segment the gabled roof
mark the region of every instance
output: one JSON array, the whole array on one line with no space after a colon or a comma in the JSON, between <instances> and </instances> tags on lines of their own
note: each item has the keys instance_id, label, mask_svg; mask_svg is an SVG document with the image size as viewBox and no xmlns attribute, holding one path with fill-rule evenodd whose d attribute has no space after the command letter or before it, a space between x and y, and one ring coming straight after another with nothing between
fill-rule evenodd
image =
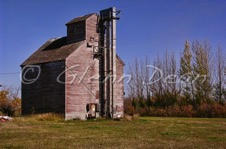
<instances>
[{"instance_id":1,"label":"gabled roof","mask_svg":"<svg viewBox=\"0 0 226 149\"><path fill-rule=\"evenodd\" d=\"M86 41L82 41L70 44L67 44L67 38L65 37L61 37L63 38L51 39L49 40L43 45L26 60L20 65L22 66L36 64L44 63L49 62L64 60L73 52L85 42Z\"/></svg>"},{"instance_id":2,"label":"gabled roof","mask_svg":"<svg viewBox=\"0 0 226 149\"><path fill-rule=\"evenodd\" d=\"M94 14L96 13L92 13L84 16L77 17L68 22L66 25L73 24L78 22L83 21L87 19Z\"/></svg>"},{"instance_id":3,"label":"gabled roof","mask_svg":"<svg viewBox=\"0 0 226 149\"><path fill-rule=\"evenodd\" d=\"M82 45L85 41L76 42L71 44L67 44L67 37L63 37L61 38L54 38L49 40L44 44L27 59L20 65L22 66L36 64L45 63L64 60L72 53ZM67 23L66 25L72 24L77 22L84 21L96 13L92 13L87 15L75 18ZM123 65L124 66L125 64L119 56L117 54L117 58Z\"/></svg>"}]
</instances>

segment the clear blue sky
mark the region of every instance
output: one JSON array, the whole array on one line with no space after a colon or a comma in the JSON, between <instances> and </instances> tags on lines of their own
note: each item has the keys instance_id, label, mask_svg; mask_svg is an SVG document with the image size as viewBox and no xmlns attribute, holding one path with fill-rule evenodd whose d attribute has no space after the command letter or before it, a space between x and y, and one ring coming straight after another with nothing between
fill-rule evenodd
<instances>
[{"instance_id":1,"label":"clear blue sky","mask_svg":"<svg viewBox=\"0 0 226 149\"><path fill-rule=\"evenodd\" d=\"M211 43L214 50L219 46L226 50L226 0L126 0L51 0L0 0L0 84L20 87L20 74L7 74L3 75L2 73L20 72L20 64L47 40L54 37L61 37L66 35L66 28L65 23L76 17L101 10L113 6L122 10L117 26L117 52L127 65L137 57L142 58L148 56L153 60L158 54L162 54L164 50L174 51L178 57L186 39L190 41L198 40L202 41L207 40Z\"/></svg>"}]
</instances>

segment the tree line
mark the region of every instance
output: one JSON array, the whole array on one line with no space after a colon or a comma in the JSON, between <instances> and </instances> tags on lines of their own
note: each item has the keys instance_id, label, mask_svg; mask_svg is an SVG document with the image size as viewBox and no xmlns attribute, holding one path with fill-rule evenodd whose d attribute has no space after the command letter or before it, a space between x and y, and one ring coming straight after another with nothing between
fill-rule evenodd
<instances>
[{"instance_id":1,"label":"tree line","mask_svg":"<svg viewBox=\"0 0 226 149\"><path fill-rule=\"evenodd\" d=\"M140 113L141 115L164 116L174 116L217 117L226 117L226 88L225 84L226 74L226 68L225 57L221 48L213 51L210 44L206 41L203 42L197 41L190 43L186 41L180 57L180 63L178 63L174 53L170 53L166 50L163 56L157 56L155 60L151 61L147 56L145 59L136 59L130 64L128 73L131 75L131 79L126 86L128 93L128 95L125 101L125 113L131 114L136 113Z\"/></svg>"}]
</instances>

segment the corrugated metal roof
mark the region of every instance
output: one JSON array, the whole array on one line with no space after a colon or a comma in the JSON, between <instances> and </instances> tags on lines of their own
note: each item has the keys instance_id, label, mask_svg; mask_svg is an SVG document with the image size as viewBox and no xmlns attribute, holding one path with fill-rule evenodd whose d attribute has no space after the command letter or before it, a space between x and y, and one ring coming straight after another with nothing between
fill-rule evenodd
<instances>
[{"instance_id":1,"label":"corrugated metal roof","mask_svg":"<svg viewBox=\"0 0 226 149\"><path fill-rule=\"evenodd\" d=\"M64 60L73 52L85 42L86 41L82 41L66 45L67 41L66 37L62 37L62 38L55 39L51 39L48 41L35 52L26 60L21 64L21 66L43 63L57 61Z\"/></svg>"},{"instance_id":2,"label":"corrugated metal roof","mask_svg":"<svg viewBox=\"0 0 226 149\"><path fill-rule=\"evenodd\" d=\"M87 19L94 14L96 13L91 13L93 14L89 14L84 16L77 17L68 22L66 25L72 24L78 22L83 21Z\"/></svg>"}]
</instances>

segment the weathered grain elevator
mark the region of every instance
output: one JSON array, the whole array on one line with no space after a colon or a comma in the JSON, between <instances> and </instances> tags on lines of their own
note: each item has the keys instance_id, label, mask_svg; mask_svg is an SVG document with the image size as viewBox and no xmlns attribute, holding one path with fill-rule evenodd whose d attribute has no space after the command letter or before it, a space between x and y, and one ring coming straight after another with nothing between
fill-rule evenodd
<instances>
[{"instance_id":1,"label":"weathered grain elevator","mask_svg":"<svg viewBox=\"0 0 226 149\"><path fill-rule=\"evenodd\" d=\"M22 114L43 113L53 112L63 114L66 120L71 119L83 119L101 117L111 118L122 117L123 115L123 105L124 87L122 77L124 64L123 62L116 53L116 22L119 18L118 16L119 12L115 7L103 10L96 14L95 13L76 18L70 21L66 24L67 28L67 37L50 39L27 59L21 64L22 74Z\"/></svg>"}]
</instances>

